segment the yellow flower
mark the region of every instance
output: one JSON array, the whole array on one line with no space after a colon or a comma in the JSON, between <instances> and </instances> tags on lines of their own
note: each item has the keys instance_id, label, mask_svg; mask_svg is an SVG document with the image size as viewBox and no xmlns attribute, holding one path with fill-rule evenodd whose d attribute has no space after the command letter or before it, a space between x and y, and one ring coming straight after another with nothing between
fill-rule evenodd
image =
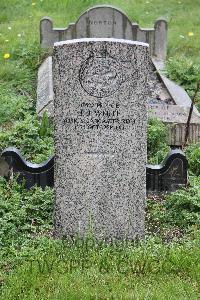
<instances>
[{"instance_id":1,"label":"yellow flower","mask_svg":"<svg viewBox=\"0 0 200 300\"><path fill-rule=\"evenodd\" d=\"M192 32L188 32L188 36L191 36L189 37L194 36L194 33Z\"/></svg>"},{"instance_id":2,"label":"yellow flower","mask_svg":"<svg viewBox=\"0 0 200 300\"><path fill-rule=\"evenodd\" d=\"M10 58L10 54L9 53L5 53L4 55L4 59L9 59Z\"/></svg>"},{"instance_id":3,"label":"yellow flower","mask_svg":"<svg viewBox=\"0 0 200 300\"><path fill-rule=\"evenodd\" d=\"M34 2L32 2L32 6L36 5L36 3Z\"/></svg>"}]
</instances>

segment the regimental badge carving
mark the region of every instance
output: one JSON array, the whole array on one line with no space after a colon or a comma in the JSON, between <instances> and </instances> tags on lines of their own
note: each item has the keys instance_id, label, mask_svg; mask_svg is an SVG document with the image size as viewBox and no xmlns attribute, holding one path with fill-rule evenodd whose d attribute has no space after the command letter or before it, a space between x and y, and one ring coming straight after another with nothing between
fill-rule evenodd
<instances>
[{"instance_id":1,"label":"regimental badge carving","mask_svg":"<svg viewBox=\"0 0 200 300\"><path fill-rule=\"evenodd\" d=\"M121 62L110 56L105 48L101 52L97 53L92 53L85 61L82 65L79 73L79 77L80 83L83 89L91 96L99 98L107 97L115 93L119 89L121 85L124 80L121 70L122 69Z\"/></svg>"}]
</instances>

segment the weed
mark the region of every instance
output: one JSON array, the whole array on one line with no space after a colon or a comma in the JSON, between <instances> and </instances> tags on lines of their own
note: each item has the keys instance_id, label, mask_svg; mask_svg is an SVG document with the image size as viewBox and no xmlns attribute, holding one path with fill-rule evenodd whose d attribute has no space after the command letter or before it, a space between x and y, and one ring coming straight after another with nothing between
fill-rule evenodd
<instances>
[{"instance_id":1,"label":"weed","mask_svg":"<svg viewBox=\"0 0 200 300\"><path fill-rule=\"evenodd\" d=\"M186 150L186 154L189 164L189 168L190 172L197 176L200 176L200 143L195 143L197 144L192 144L187 147Z\"/></svg>"},{"instance_id":2,"label":"weed","mask_svg":"<svg viewBox=\"0 0 200 300\"><path fill-rule=\"evenodd\" d=\"M13 126L13 127L9 129L4 132L0 132L0 140L1 150L12 146L18 148L21 152L26 158L26 159L30 160L34 162L41 162L49 158L53 153L53 142L52 131L51 127L44 127L44 118L42 122L37 119L37 117L30 114L28 114L23 121L16 121Z\"/></svg>"},{"instance_id":3,"label":"weed","mask_svg":"<svg viewBox=\"0 0 200 300\"><path fill-rule=\"evenodd\" d=\"M167 144L167 128L164 124L164 123L156 119L151 118L148 122L148 128L147 135L148 133L147 140L147 145L148 159L149 163L156 164L157 164L161 163L166 156L170 149Z\"/></svg>"}]
</instances>

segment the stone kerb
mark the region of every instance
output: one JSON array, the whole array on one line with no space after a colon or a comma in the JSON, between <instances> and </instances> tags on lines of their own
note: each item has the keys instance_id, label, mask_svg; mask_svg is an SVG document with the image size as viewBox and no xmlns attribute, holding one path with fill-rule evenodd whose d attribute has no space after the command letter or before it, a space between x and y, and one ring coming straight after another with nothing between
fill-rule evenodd
<instances>
[{"instance_id":1,"label":"stone kerb","mask_svg":"<svg viewBox=\"0 0 200 300\"><path fill-rule=\"evenodd\" d=\"M38 164L33 164L25 160L17 148L9 147L4 150L1 155L0 160L0 177L4 177L5 179L10 180L13 176L13 174L16 174L18 183L22 184L28 189L29 189L36 185L44 189L48 186L54 187L54 156L45 162ZM154 194L165 193L169 192L174 191L181 186L183 187L188 184L188 164L185 155L182 151L176 149L171 151L164 161L159 165L146 165L146 188L148 194Z\"/></svg>"},{"instance_id":2,"label":"stone kerb","mask_svg":"<svg viewBox=\"0 0 200 300\"><path fill-rule=\"evenodd\" d=\"M78 235L82 237L87 235L88 231L92 231L96 238L114 239L133 239L144 235L144 217L146 189L146 163L147 89L147 74L151 65L148 50L148 45L143 43L112 39L82 39L71 41L56 43L54 49L53 60L54 102L55 112L54 116L55 132L55 192L56 196L55 217L55 230L58 235L71 236Z\"/></svg>"},{"instance_id":3,"label":"stone kerb","mask_svg":"<svg viewBox=\"0 0 200 300\"><path fill-rule=\"evenodd\" d=\"M186 126L190 109L190 106L180 105L162 105L148 104L148 113L149 117L158 118L166 124L168 128L168 145L173 146L177 146L181 147L185 142L185 138ZM191 117L189 132L189 137L188 139L189 143L195 143L200 141L200 113L196 110L194 110Z\"/></svg>"}]
</instances>

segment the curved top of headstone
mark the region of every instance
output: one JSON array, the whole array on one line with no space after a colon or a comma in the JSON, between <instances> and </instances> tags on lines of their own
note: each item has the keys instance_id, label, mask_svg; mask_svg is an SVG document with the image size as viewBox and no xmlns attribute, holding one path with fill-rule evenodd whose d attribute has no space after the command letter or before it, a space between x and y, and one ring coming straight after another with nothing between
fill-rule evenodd
<instances>
[{"instance_id":1,"label":"curved top of headstone","mask_svg":"<svg viewBox=\"0 0 200 300\"><path fill-rule=\"evenodd\" d=\"M54 43L54 46L61 46L67 44L85 43L86 42L103 42L116 43L120 43L136 45L143 46L148 48L149 46L149 44L142 42L138 41L134 41L125 39L105 38L80 38L82 39L70 40L62 41Z\"/></svg>"},{"instance_id":2,"label":"curved top of headstone","mask_svg":"<svg viewBox=\"0 0 200 300\"><path fill-rule=\"evenodd\" d=\"M112 5L96 5L94 6L93 6L89 8L83 13L82 13L77 21L77 23L79 19L87 13L94 10L99 9L104 9L104 8L113 10L118 11L120 14L125 15L123 16L129 20L129 22L131 22L126 15L122 10Z\"/></svg>"},{"instance_id":3,"label":"curved top of headstone","mask_svg":"<svg viewBox=\"0 0 200 300\"><path fill-rule=\"evenodd\" d=\"M123 12L116 8L112 6L106 5L93 6L95 7L90 8L86 11L80 16L75 24L76 38L89 37L104 37L109 38L111 37L129 39L133 39L132 24L128 18Z\"/></svg>"}]
</instances>

